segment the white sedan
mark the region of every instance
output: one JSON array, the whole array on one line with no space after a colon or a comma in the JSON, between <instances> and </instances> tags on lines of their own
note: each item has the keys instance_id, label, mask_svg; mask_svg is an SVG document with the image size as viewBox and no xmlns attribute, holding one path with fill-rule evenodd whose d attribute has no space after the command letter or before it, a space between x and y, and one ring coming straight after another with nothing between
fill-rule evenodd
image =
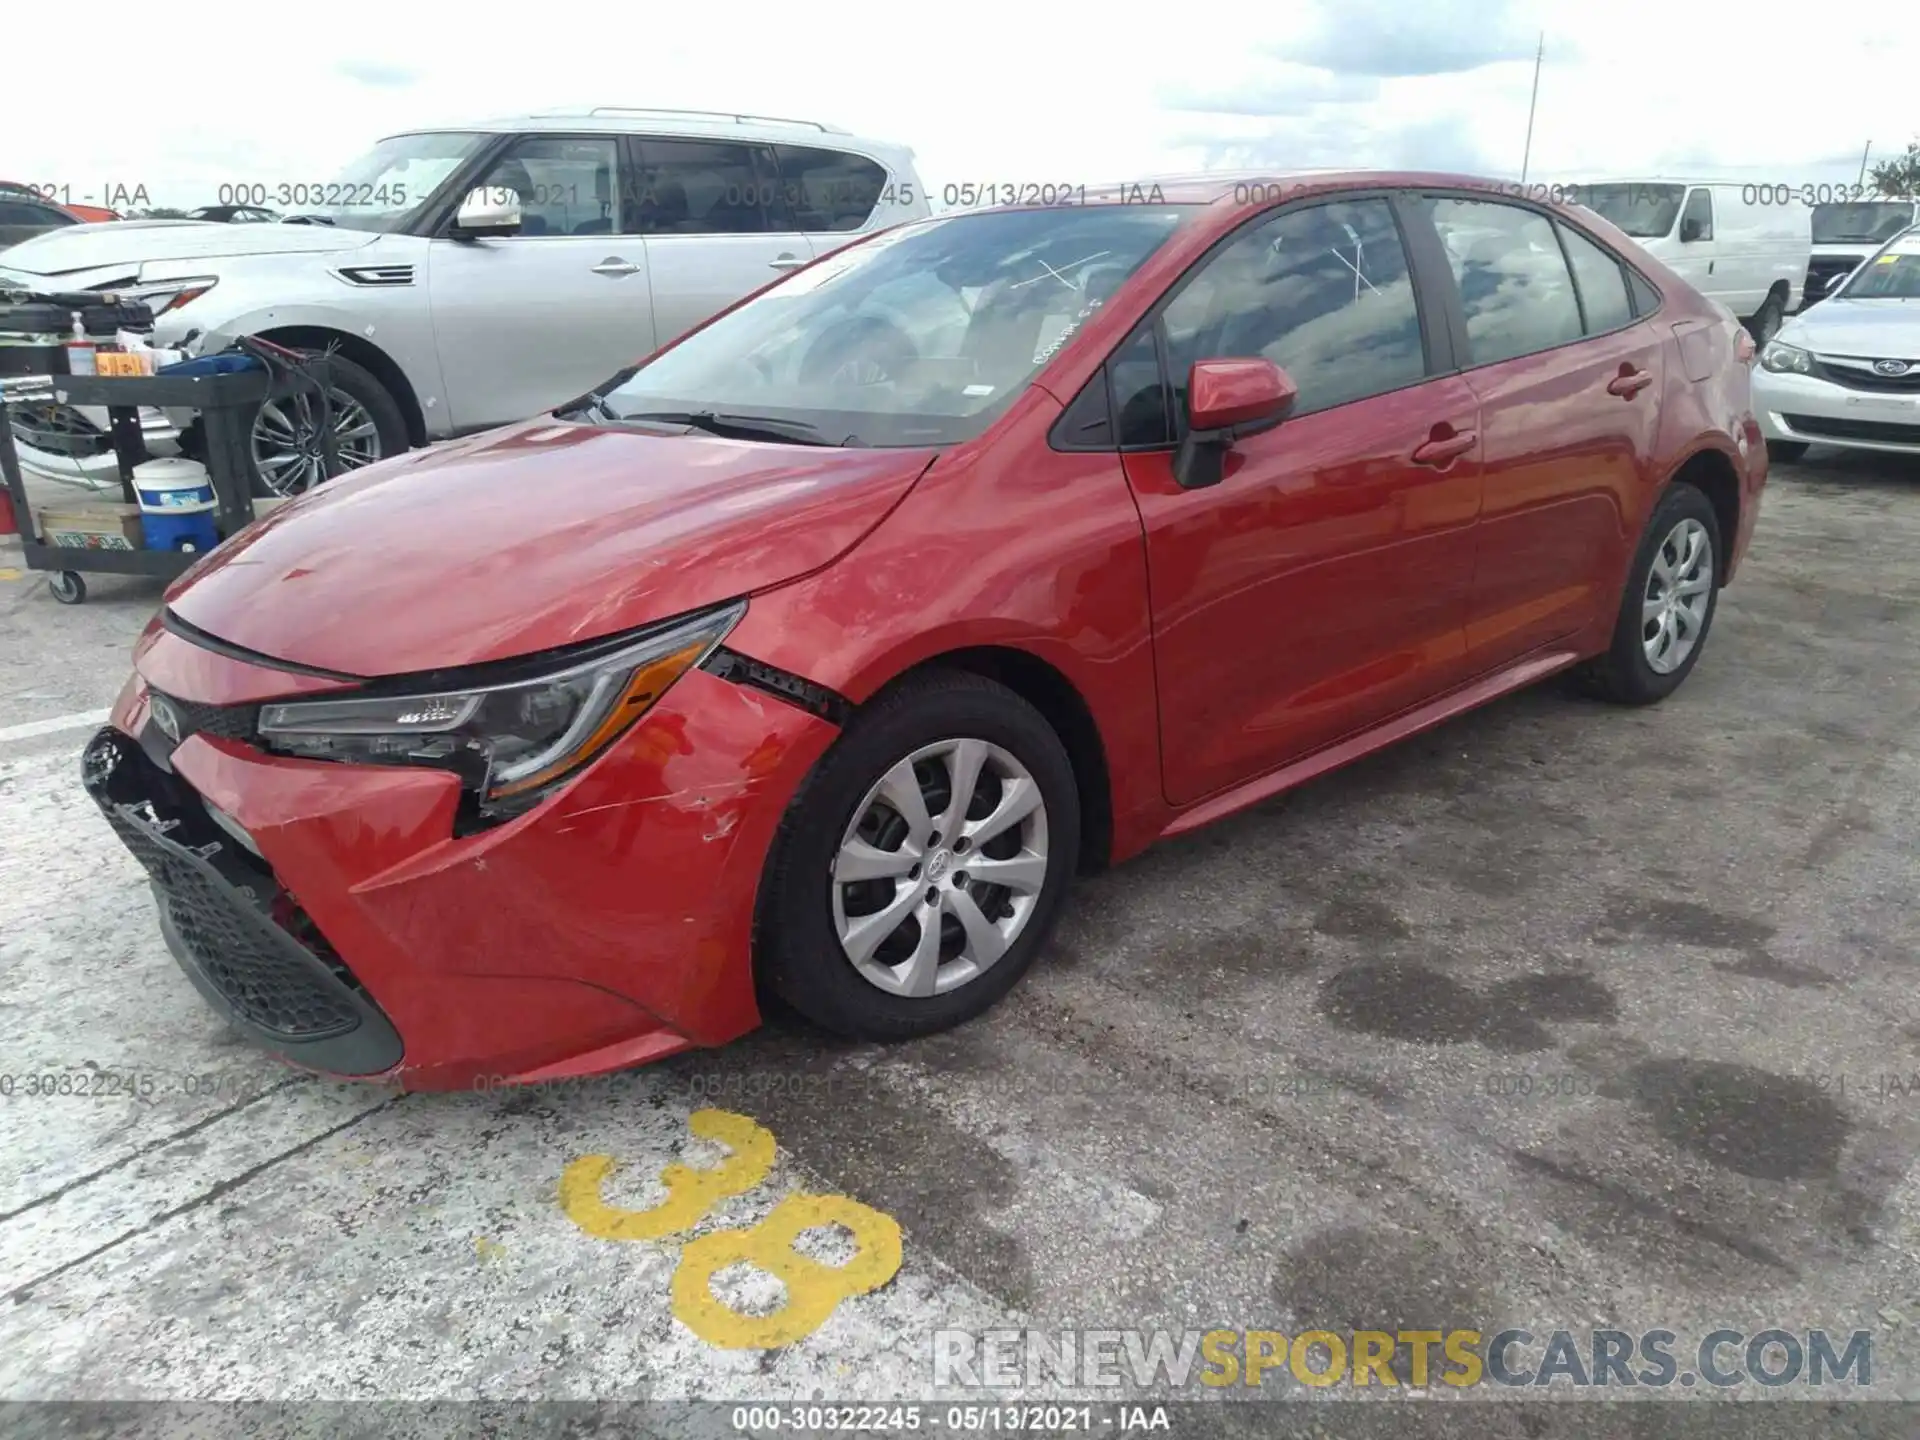
<instances>
[{"instance_id":1,"label":"white sedan","mask_svg":"<svg viewBox=\"0 0 1920 1440\"><path fill-rule=\"evenodd\" d=\"M1820 303L1789 320L1763 350L1753 378L1754 400L1772 459L1792 462L1814 443L1855 449L1920 454L1920 227L1911 228L1883 245Z\"/></svg>"}]
</instances>

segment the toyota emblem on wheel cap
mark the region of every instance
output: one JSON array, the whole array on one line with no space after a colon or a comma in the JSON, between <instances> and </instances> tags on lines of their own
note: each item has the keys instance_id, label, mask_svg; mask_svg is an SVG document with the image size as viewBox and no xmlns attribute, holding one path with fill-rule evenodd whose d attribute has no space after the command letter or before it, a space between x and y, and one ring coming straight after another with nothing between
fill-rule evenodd
<instances>
[{"instance_id":1,"label":"toyota emblem on wheel cap","mask_svg":"<svg viewBox=\"0 0 1920 1440\"><path fill-rule=\"evenodd\" d=\"M1872 364L1875 372L1883 376L1894 377L1905 375L1911 367L1909 362L1896 359L1879 359Z\"/></svg>"}]
</instances>

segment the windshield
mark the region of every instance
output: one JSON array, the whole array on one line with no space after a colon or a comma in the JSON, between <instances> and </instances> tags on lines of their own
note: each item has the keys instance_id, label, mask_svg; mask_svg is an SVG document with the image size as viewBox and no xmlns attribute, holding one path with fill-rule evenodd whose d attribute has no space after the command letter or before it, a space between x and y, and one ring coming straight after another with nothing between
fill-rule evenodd
<instances>
[{"instance_id":1,"label":"windshield","mask_svg":"<svg viewBox=\"0 0 1920 1440\"><path fill-rule=\"evenodd\" d=\"M1680 185L1631 183L1627 184L1604 184L1580 187L1574 198L1630 236L1638 238L1659 238L1671 234L1685 196L1685 187Z\"/></svg>"},{"instance_id":2,"label":"windshield","mask_svg":"<svg viewBox=\"0 0 1920 1440\"><path fill-rule=\"evenodd\" d=\"M1858 202L1817 204L1812 209L1812 241L1817 244L1856 242L1884 243L1914 222L1916 206L1911 202Z\"/></svg>"},{"instance_id":3,"label":"windshield","mask_svg":"<svg viewBox=\"0 0 1920 1440\"><path fill-rule=\"evenodd\" d=\"M1920 300L1920 250L1892 252L1878 256L1855 272L1839 293L1850 299Z\"/></svg>"},{"instance_id":4,"label":"windshield","mask_svg":"<svg viewBox=\"0 0 1920 1440\"><path fill-rule=\"evenodd\" d=\"M436 132L396 136L385 139L340 171L331 182L257 186L251 198L283 210L286 219L316 219L345 228L391 232L405 226L453 171L487 139L481 134Z\"/></svg>"},{"instance_id":5,"label":"windshield","mask_svg":"<svg viewBox=\"0 0 1920 1440\"><path fill-rule=\"evenodd\" d=\"M983 431L1109 296L1167 239L1191 206L1099 205L978 212L916 222L859 243L801 272L648 362L606 393L607 410L619 419L699 411L768 418L809 427L835 444L852 435L866 445L922 446L956 443Z\"/></svg>"}]
</instances>

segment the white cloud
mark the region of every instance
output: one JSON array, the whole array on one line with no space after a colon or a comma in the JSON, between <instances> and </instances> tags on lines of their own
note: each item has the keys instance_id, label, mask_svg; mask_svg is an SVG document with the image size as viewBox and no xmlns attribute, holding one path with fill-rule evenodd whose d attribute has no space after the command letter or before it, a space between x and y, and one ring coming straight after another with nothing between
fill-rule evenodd
<instances>
[{"instance_id":1,"label":"white cloud","mask_svg":"<svg viewBox=\"0 0 1920 1440\"><path fill-rule=\"evenodd\" d=\"M1733 0L1624 0L1602 8L1560 0L1234 0L1182 16L1009 3L917 9L862 1L811 12L761 0L706 7L610 7L574 1L474 10L336 0L304 19L227 2L169 11L104 0L87 8L83 31L144 66L107 88L73 85L74 18L45 6L16 6L6 25L9 55L52 59L12 65L0 102L5 178L63 186L73 200L142 188L154 204L209 203L223 182L324 181L369 141L409 126L585 102L726 108L814 117L915 146L928 182L1040 179L1072 183L1212 164L1422 166L1517 174L1525 135L1533 39L1544 26L1548 44L1530 170L1544 181L1604 173L1703 171L1793 183L1853 177L1863 143L1890 155L1913 137L1912 76L1920 73L1920 27L1789 26Z\"/></svg>"}]
</instances>

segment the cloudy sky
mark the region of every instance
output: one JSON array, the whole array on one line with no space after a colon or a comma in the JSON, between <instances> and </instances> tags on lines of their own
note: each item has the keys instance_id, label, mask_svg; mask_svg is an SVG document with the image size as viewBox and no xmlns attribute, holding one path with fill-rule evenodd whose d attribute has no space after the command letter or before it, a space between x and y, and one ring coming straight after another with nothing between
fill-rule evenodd
<instances>
[{"instance_id":1,"label":"cloudy sky","mask_svg":"<svg viewBox=\"0 0 1920 1440\"><path fill-rule=\"evenodd\" d=\"M603 5L570 0L456 7L413 0L328 0L318 5L173 4L165 12L119 0L79 6L15 5L4 26L10 58L0 97L0 178L61 187L78 202L211 203L223 183L325 181L370 141L406 127L582 103L675 106L806 116L913 146L929 187L968 180L1090 183L1144 173L1231 166L1419 166L1514 177L1521 171L1536 38L1547 35L1529 177L1537 182L1623 174L1687 174L1795 184L1856 178L1866 143L1878 158L1903 148L1920 126L1912 77L1920 73L1920 24L1836 24L1820 37L1806 12L1708 0L1230 0L1189 10L1195 28L1182 32L1179 7L1054 5L987 0L964 6L711 0L701 5ZM128 68L112 77L103 55L118 51Z\"/></svg>"}]
</instances>

